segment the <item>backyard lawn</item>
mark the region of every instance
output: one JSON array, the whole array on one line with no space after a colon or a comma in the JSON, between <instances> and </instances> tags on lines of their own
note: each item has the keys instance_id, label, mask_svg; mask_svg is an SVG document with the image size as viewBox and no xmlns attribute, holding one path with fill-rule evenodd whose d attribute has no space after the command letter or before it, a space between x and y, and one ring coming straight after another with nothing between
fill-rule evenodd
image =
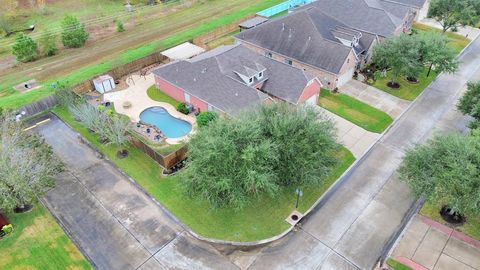
<instances>
[{"instance_id":1,"label":"backyard lawn","mask_svg":"<svg viewBox=\"0 0 480 270\"><path fill-rule=\"evenodd\" d=\"M0 263L1 269L87 269L92 269L89 263L56 222L50 214L41 204L37 204L30 212L19 214L8 214L9 221L14 225L14 232L10 235L0 241Z\"/></svg>"},{"instance_id":2,"label":"backyard lawn","mask_svg":"<svg viewBox=\"0 0 480 270\"><path fill-rule=\"evenodd\" d=\"M382 133L394 120L387 114L373 107L347 95L339 93L335 94L326 89L321 89L320 97L318 103L322 107L359 126L371 132Z\"/></svg>"},{"instance_id":3,"label":"backyard lawn","mask_svg":"<svg viewBox=\"0 0 480 270\"><path fill-rule=\"evenodd\" d=\"M401 77L398 81L401 85L399 89L392 89L386 85L390 80L391 76L390 72L387 72L387 76L383 77L377 72L376 76L376 80L373 86L400 98L407 100L413 100L435 79L438 74L434 71L431 72L429 77L426 77L428 69L426 67L419 78L419 83L411 83L406 80L406 78ZM450 32L444 33L448 38L450 46L458 53L459 53L469 44L470 40L458 34ZM432 32L441 32L441 30L422 24L418 23L414 23L413 28L419 32L425 31Z\"/></svg>"},{"instance_id":4,"label":"backyard lawn","mask_svg":"<svg viewBox=\"0 0 480 270\"><path fill-rule=\"evenodd\" d=\"M460 226L455 226L455 229L468 235L475 239L480 240L480 216L473 217L469 216L465 218L467 222ZM428 217L438 222L443 224L448 225L441 216L439 212L442 206L442 204L425 203L421 210L420 209L420 214Z\"/></svg>"},{"instance_id":5,"label":"backyard lawn","mask_svg":"<svg viewBox=\"0 0 480 270\"><path fill-rule=\"evenodd\" d=\"M71 117L66 109L58 107L53 111L86 138L129 175L149 193L170 210L173 214L194 231L202 236L233 241L251 241L268 238L277 235L285 230L290 226L283 220L294 210L295 202L295 187L283 189L277 197L273 198L264 196L254 200L251 205L239 211L234 211L230 209L220 209L212 210L206 201L194 199L185 195L181 183L181 173L173 176L165 177L161 176L162 171L161 167L146 155L132 146L128 146L129 157L125 159L118 159L114 148L100 144L96 135L89 132ZM310 208L313 203L318 199L355 160L354 156L344 147L338 154L341 163L335 169L328 180L320 186L303 190L304 194L300 201L299 210L303 212Z\"/></svg>"},{"instance_id":6,"label":"backyard lawn","mask_svg":"<svg viewBox=\"0 0 480 270\"><path fill-rule=\"evenodd\" d=\"M151 85L147 90L147 94L151 99L156 101L168 103L172 105L176 108L180 103L180 102L171 97L162 91L158 89L157 89L156 85Z\"/></svg>"}]
</instances>

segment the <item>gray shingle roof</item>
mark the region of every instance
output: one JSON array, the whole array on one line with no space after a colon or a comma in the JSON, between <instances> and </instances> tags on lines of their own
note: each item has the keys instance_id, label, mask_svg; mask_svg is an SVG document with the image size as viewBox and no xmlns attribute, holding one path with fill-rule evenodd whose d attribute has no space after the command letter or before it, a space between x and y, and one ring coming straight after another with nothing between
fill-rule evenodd
<instances>
[{"instance_id":1,"label":"gray shingle roof","mask_svg":"<svg viewBox=\"0 0 480 270\"><path fill-rule=\"evenodd\" d=\"M242 22L242 23L239 24L240 27L245 28L247 29L252 28L261 24L267 21L268 21L268 19L263 17L257 16L253 18Z\"/></svg>"},{"instance_id":2,"label":"gray shingle roof","mask_svg":"<svg viewBox=\"0 0 480 270\"><path fill-rule=\"evenodd\" d=\"M251 43L263 48L314 66L338 75L342 67L352 48L343 44L336 38L341 38L349 40L354 36L366 36L360 43L361 48L355 48L357 53L368 49L376 36L366 33L362 33L349 27L343 23L314 7L311 7L298 10L288 15L275 19L249 30L239 33L236 37L241 40Z\"/></svg>"},{"instance_id":3,"label":"gray shingle roof","mask_svg":"<svg viewBox=\"0 0 480 270\"><path fill-rule=\"evenodd\" d=\"M382 0L385 1L394 2L410 6L418 8L420 8L424 6L426 2L426 0Z\"/></svg>"},{"instance_id":4,"label":"gray shingle roof","mask_svg":"<svg viewBox=\"0 0 480 270\"><path fill-rule=\"evenodd\" d=\"M154 74L181 88L190 94L203 100L226 113L233 114L246 108L259 103L266 98L265 94L250 86L246 85L236 72L247 65L254 68L250 70L264 71L263 85L262 90L271 95L292 103L296 104L307 84L312 78L301 70L265 57L254 52L240 45L234 45L220 47L190 60L172 62L153 71Z\"/></svg>"}]
</instances>

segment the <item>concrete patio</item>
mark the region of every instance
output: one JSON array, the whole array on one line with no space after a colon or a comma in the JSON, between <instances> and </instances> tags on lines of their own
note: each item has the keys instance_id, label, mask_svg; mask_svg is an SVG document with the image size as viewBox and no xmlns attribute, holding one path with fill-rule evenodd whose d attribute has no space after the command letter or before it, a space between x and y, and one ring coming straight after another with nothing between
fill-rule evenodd
<instances>
[{"instance_id":1,"label":"concrete patio","mask_svg":"<svg viewBox=\"0 0 480 270\"><path fill-rule=\"evenodd\" d=\"M349 95L382 111L385 112L395 119L408 107L411 102L399 98L389 94L374 87L353 79L347 83L339 88L339 92Z\"/></svg>"},{"instance_id":2,"label":"concrete patio","mask_svg":"<svg viewBox=\"0 0 480 270\"><path fill-rule=\"evenodd\" d=\"M151 72L144 77L136 74L133 75L126 81L129 87L124 90L111 92L104 94L104 100L113 102L116 112L129 116L132 121L136 122L140 122L140 114L146 109L151 107L160 106L166 109L168 113L175 117L186 121L192 124L193 128L190 134L179 138L172 139L167 137L166 142L172 144L178 143L188 138L188 136L196 131L196 120L194 116L189 115L185 115L177 111L175 107L168 103L151 100L147 93L147 89L155 83L154 77ZM126 108L122 105L126 102L130 102L131 104L130 108Z\"/></svg>"}]
</instances>

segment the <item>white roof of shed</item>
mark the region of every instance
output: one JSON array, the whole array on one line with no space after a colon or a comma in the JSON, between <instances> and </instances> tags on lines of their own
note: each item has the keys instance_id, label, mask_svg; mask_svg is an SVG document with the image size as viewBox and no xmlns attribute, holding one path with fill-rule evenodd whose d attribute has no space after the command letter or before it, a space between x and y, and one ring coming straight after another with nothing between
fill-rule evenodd
<instances>
[{"instance_id":1,"label":"white roof of shed","mask_svg":"<svg viewBox=\"0 0 480 270\"><path fill-rule=\"evenodd\" d=\"M99 84L105 81L113 79L109 74L105 74L107 75L102 75L97 77L93 80L95 84L96 83L100 83Z\"/></svg>"},{"instance_id":2,"label":"white roof of shed","mask_svg":"<svg viewBox=\"0 0 480 270\"><path fill-rule=\"evenodd\" d=\"M184 43L164 51L161 54L173 60L185 60L205 52L205 49L188 42Z\"/></svg>"}]
</instances>

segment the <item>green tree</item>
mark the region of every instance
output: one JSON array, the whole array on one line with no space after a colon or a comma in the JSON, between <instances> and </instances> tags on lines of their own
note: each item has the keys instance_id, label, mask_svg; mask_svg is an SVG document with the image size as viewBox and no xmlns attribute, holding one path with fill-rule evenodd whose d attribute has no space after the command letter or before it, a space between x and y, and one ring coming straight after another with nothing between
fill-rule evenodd
<instances>
[{"instance_id":1,"label":"green tree","mask_svg":"<svg viewBox=\"0 0 480 270\"><path fill-rule=\"evenodd\" d=\"M15 121L15 117L11 114L7 114L0 118L0 209L7 211L11 211L17 207L22 207L32 204L49 189L54 186L54 176L63 170L63 165L53 153L52 149L47 145L37 135L23 131L23 128L20 123Z\"/></svg>"},{"instance_id":2,"label":"green tree","mask_svg":"<svg viewBox=\"0 0 480 270\"><path fill-rule=\"evenodd\" d=\"M288 186L313 186L318 185L324 181L337 161L335 155L338 146L335 142L333 124L322 117L314 108L294 107L283 104L274 104L260 107L240 114L233 118L223 117L211 122L208 128L198 130L189 143L189 156L183 180L187 191L190 195L206 199L214 206L230 206L236 208L240 208L246 205L251 198L264 194L274 196L281 187Z\"/></svg>"},{"instance_id":3,"label":"green tree","mask_svg":"<svg viewBox=\"0 0 480 270\"><path fill-rule=\"evenodd\" d=\"M459 134L454 134L446 136L438 136L423 145L418 146L412 150L408 151L399 170L400 178L408 184L416 196L425 198L429 202L450 206L451 211L465 215L480 215L480 135L477 131L473 135L463 136Z\"/></svg>"},{"instance_id":4,"label":"green tree","mask_svg":"<svg viewBox=\"0 0 480 270\"><path fill-rule=\"evenodd\" d=\"M203 127L203 126L207 126L209 123L210 122L218 118L218 116L215 112L209 111L205 111L207 112L200 112L196 118L198 126Z\"/></svg>"},{"instance_id":5,"label":"green tree","mask_svg":"<svg viewBox=\"0 0 480 270\"><path fill-rule=\"evenodd\" d=\"M116 25L117 27L117 32L123 32L125 31L124 26L122 21L118 20L117 21Z\"/></svg>"},{"instance_id":6,"label":"green tree","mask_svg":"<svg viewBox=\"0 0 480 270\"><path fill-rule=\"evenodd\" d=\"M419 48L420 44L419 39L417 35L409 35L403 34L399 36L389 38L375 46L372 61L382 69L391 68L391 80L388 86L398 87L398 77L403 75L410 77L417 78L423 68L422 63L420 60L420 52Z\"/></svg>"},{"instance_id":7,"label":"green tree","mask_svg":"<svg viewBox=\"0 0 480 270\"><path fill-rule=\"evenodd\" d=\"M480 2L477 0L431 0L428 12L428 17L434 19L440 23L444 32L450 29L456 32L458 27L468 25L474 26L479 21L480 9Z\"/></svg>"},{"instance_id":8,"label":"green tree","mask_svg":"<svg viewBox=\"0 0 480 270\"><path fill-rule=\"evenodd\" d=\"M419 36L420 38L420 47L419 47L421 59L424 65L430 67L427 73L427 77L429 76L432 68L434 65L437 72L447 72L451 73L455 72L458 68L458 62L456 58L456 52L452 48L448 46L448 40L445 36L438 33L423 33Z\"/></svg>"},{"instance_id":9,"label":"green tree","mask_svg":"<svg viewBox=\"0 0 480 270\"><path fill-rule=\"evenodd\" d=\"M12 48L12 52L16 57L17 60L21 62L27 62L34 61L38 56L38 47L35 41L23 33L21 33L21 32L17 34L15 43Z\"/></svg>"},{"instance_id":10,"label":"green tree","mask_svg":"<svg viewBox=\"0 0 480 270\"><path fill-rule=\"evenodd\" d=\"M468 82L467 86L467 90L460 100L458 104L457 103L457 108L464 114L468 115L474 118L470 125L471 129L480 128L480 82Z\"/></svg>"},{"instance_id":11,"label":"green tree","mask_svg":"<svg viewBox=\"0 0 480 270\"><path fill-rule=\"evenodd\" d=\"M57 54L58 52L58 48L56 43L57 39L57 38L53 33L53 32L47 30L43 32L40 38L40 44L42 48L42 51L45 56L52 56Z\"/></svg>"},{"instance_id":12,"label":"green tree","mask_svg":"<svg viewBox=\"0 0 480 270\"><path fill-rule=\"evenodd\" d=\"M88 32L86 32L84 25L75 17L67 14L64 18L61 24L63 29L62 36L62 41L64 46L70 48L76 48L80 47L84 45L89 36Z\"/></svg>"}]
</instances>

